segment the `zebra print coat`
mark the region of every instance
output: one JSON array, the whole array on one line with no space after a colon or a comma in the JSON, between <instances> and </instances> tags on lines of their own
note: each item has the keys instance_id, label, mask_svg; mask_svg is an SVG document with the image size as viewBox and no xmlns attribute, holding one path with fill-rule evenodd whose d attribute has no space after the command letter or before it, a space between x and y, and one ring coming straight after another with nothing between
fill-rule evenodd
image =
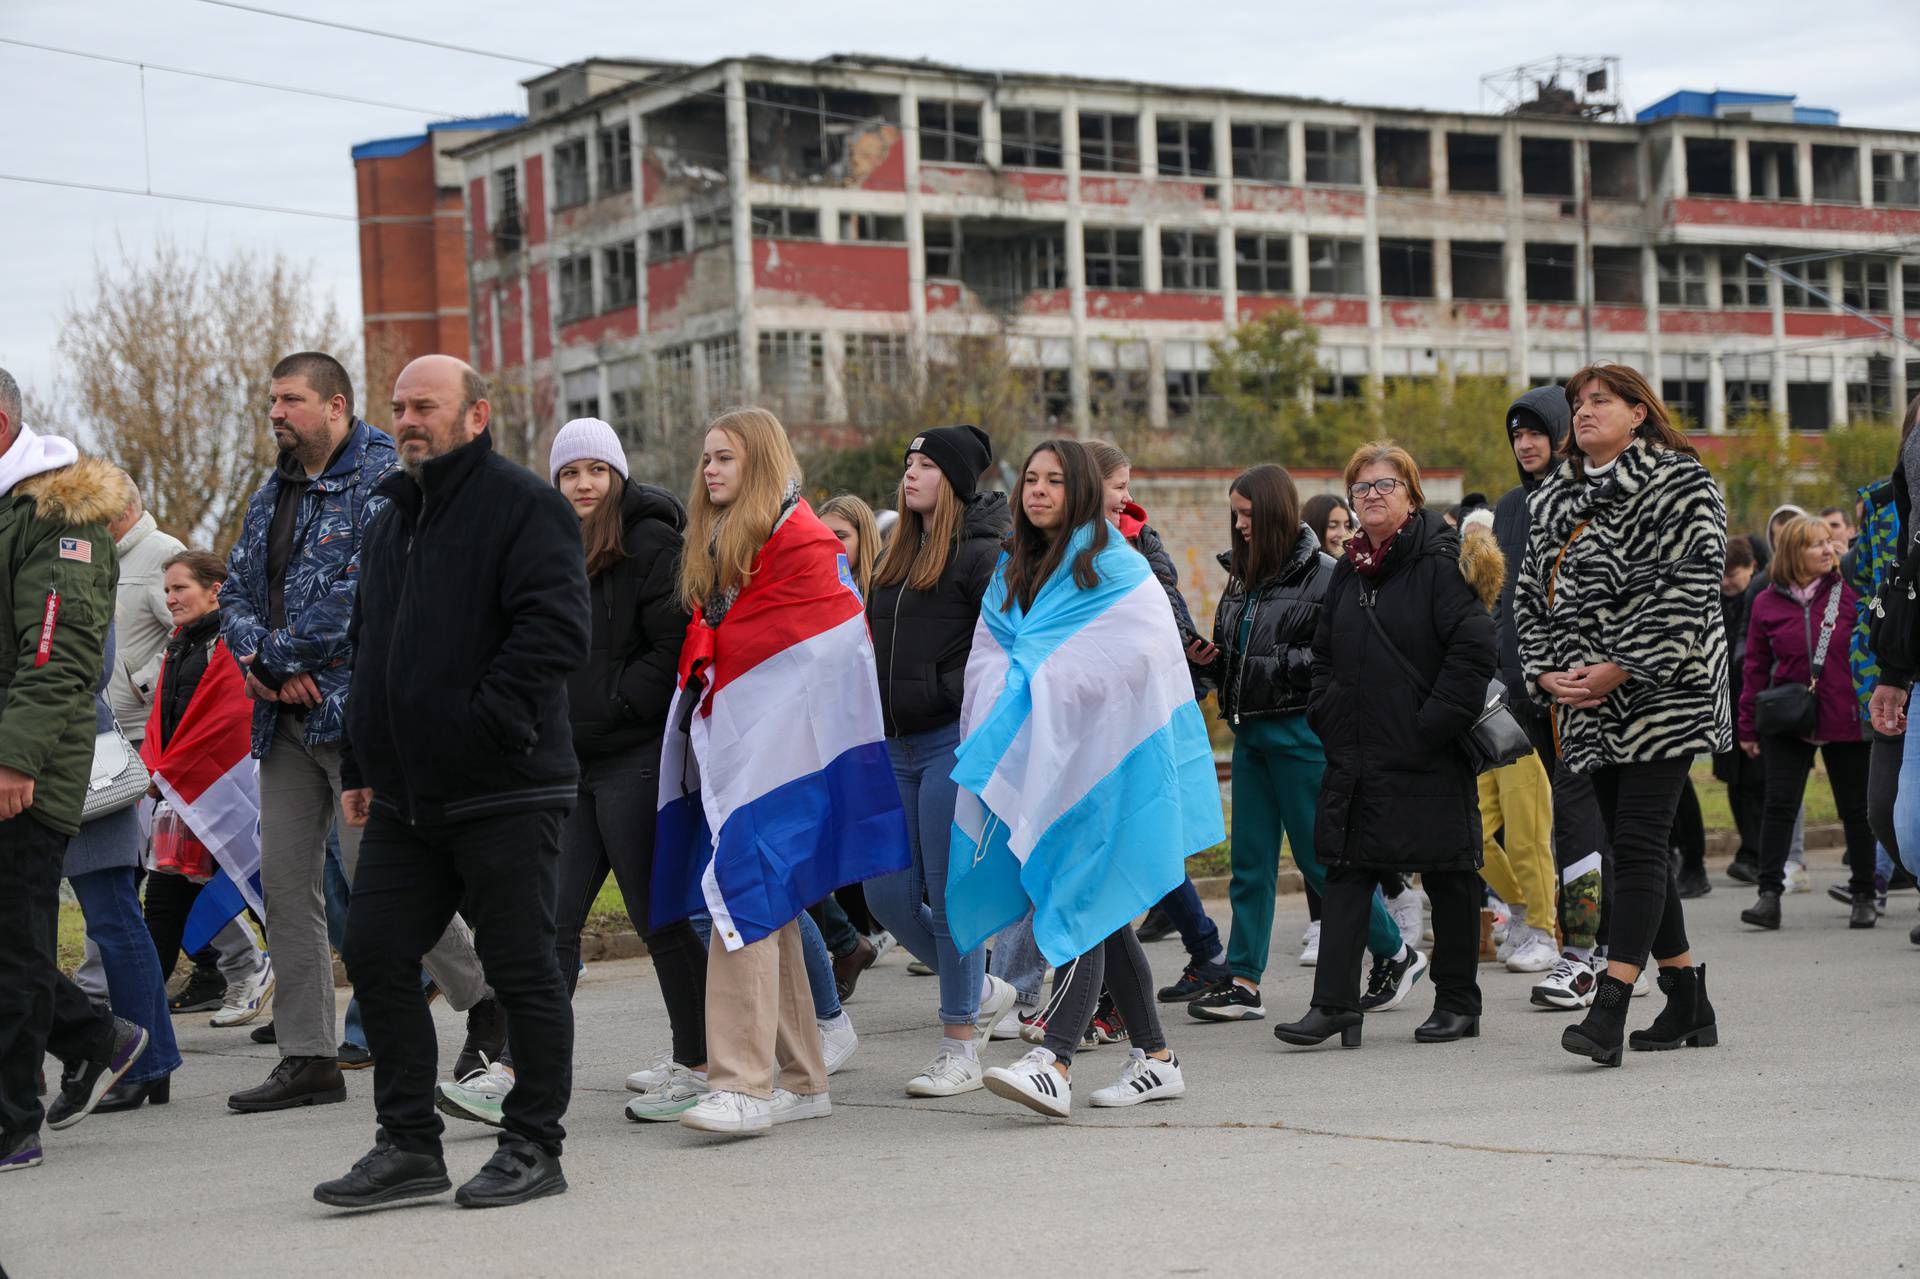
<instances>
[{"instance_id":1,"label":"zebra print coat","mask_svg":"<svg viewBox=\"0 0 1920 1279\"><path fill-rule=\"evenodd\" d=\"M1726 544L1726 514L1722 492L1704 465L1690 456L1636 438L1607 480L1593 487L1563 464L1529 499L1532 531L1514 597L1527 689L1550 710L1560 755L1575 772L1732 749L1727 648L1718 597ZM1538 675L1611 660L1632 676L1594 710L1559 707L1538 687Z\"/></svg>"}]
</instances>

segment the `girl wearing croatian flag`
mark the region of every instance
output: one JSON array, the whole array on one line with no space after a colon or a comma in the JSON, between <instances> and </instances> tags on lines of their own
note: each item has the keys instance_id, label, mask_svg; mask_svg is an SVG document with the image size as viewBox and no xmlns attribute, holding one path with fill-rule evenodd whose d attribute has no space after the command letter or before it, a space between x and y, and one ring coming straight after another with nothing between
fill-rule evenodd
<instances>
[{"instance_id":1,"label":"girl wearing croatian flag","mask_svg":"<svg viewBox=\"0 0 1920 1279\"><path fill-rule=\"evenodd\" d=\"M806 906L847 884L901 869L909 863L904 815L886 751L872 647L861 602L838 539L799 498L800 470L780 421L762 408L739 408L712 423L691 493L680 593L691 614L663 741L652 920L656 928L704 909L713 918L706 992L707 1094L679 1118L684 1127L741 1134L829 1114L828 1069L814 1015L799 919Z\"/></svg>"},{"instance_id":2,"label":"girl wearing croatian flag","mask_svg":"<svg viewBox=\"0 0 1920 1279\"><path fill-rule=\"evenodd\" d=\"M987 590L969 658L954 780L959 785L947 891L948 922L957 948L967 951L1032 908L1034 941L1058 971L1044 1042L1011 1067L985 1071L987 1089L1052 1117L1070 1114L1070 1061L1095 1012L1103 980L1131 1031L1132 1052L1119 1081L1092 1096L1096 1106L1123 1106L1184 1095L1182 1071L1164 1039L1151 992L1151 972L1129 921L1181 883L1186 857L1223 839L1224 829L1211 753L1170 605L1151 569L1106 520L1099 471L1084 445L1054 439L1036 447L1023 468L1010 543Z\"/></svg>"}]
</instances>

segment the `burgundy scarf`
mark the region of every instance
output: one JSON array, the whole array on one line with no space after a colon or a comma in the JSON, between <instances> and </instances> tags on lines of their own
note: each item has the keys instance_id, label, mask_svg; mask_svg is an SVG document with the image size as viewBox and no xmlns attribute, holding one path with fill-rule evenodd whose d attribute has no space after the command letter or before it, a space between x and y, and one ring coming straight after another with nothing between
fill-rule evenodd
<instances>
[{"instance_id":1,"label":"burgundy scarf","mask_svg":"<svg viewBox=\"0 0 1920 1279\"><path fill-rule=\"evenodd\" d=\"M1412 521L1412 514L1380 547L1375 548L1368 534L1363 530L1348 541L1346 548L1346 557L1352 564L1356 573L1368 579L1378 577L1400 534Z\"/></svg>"}]
</instances>

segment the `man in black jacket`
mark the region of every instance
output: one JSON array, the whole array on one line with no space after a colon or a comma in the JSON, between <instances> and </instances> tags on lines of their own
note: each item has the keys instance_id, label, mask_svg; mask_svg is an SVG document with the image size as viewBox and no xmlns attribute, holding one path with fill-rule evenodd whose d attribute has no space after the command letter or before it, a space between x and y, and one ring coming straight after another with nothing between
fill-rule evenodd
<instances>
[{"instance_id":1,"label":"man in black jacket","mask_svg":"<svg viewBox=\"0 0 1920 1279\"><path fill-rule=\"evenodd\" d=\"M314 1188L318 1201L356 1208L448 1190L433 1096L437 1043L418 977L420 960L464 902L488 980L505 1009L517 1080L503 1107L501 1142L493 1157L455 1196L462 1206L502 1206L566 1189L559 1162L569 1093L573 1025L567 990L555 960L556 871L561 817L575 802L579 775L567 715L566 678L585 661L590 643L589 596L577 519L559 492L492 452L485 384L471 368L448 355L417 358L398 376L392 398L401 469L380 485L390 505L367 528L352 636L357 658L348 699L342 762L347 820L365 826L344 953L375 1060L377 1144L348 1174Z\"/></svg>"}]
</instances>

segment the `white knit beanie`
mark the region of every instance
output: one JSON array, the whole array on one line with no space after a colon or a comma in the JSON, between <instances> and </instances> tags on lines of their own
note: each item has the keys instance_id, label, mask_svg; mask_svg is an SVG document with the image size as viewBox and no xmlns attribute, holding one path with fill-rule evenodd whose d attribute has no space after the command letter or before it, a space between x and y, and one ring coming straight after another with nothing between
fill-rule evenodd
<instances>
[{"instance_id":1,"label":"white knit beanie","mask_svg":"<svg viewBox=\"0 0 1920 1279\"><path fill-rule=\"evenodd\" d=\"M599 460L612 467L625 480L630 478L627 457L616 432L607 422L596 418L582 418L568 421L555 436L550 452L550 482L556 481L559 471L569 464L585 460Z\"/></svg>"}]
</instances>

